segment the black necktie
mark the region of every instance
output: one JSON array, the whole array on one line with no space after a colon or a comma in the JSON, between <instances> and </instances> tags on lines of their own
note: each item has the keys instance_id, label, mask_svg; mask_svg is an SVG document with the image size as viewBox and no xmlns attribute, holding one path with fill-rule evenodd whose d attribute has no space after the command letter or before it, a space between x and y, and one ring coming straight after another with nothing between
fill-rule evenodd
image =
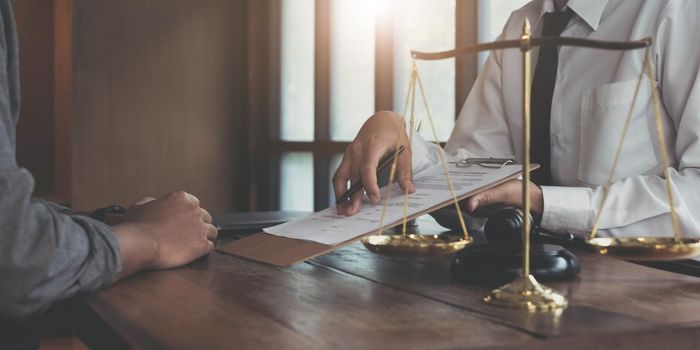
<instances>
[{"instance_id":1,"label":"black necktie","mask_svg":"<svg viewBox=\"0 0 700 350\"><path fill-rule=\"evenodd\" d=\"M539 163L542 167L531 174L532 181L539 185L552 185L550 146L550 125L552 98L556 79L558 63L558 46L540 46L537 64L535 69L532 83L531 104L531 157L533 162ZM572 11L568 8L565 12L557 11L544 14L542 37L557 37L564 30L572 15Z\"/></svg>"}]
</instances>

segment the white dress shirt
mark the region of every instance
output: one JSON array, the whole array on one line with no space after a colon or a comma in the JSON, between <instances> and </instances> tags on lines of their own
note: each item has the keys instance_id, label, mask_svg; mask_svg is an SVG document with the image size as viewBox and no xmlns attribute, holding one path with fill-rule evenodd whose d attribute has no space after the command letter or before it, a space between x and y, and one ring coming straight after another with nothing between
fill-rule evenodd
<instances>
[{"instance_id":1,"label":"white dress shirt","mask_svg":"<svg viewBox=\"0 0 700 350\"><path fill-rule=\"evenodd\" d=\"M621 134L643 63L645 50L612 51L562 46L559 52L559 61L551 115L551 170L555 186L543 186L544 209L541 225L547 229L583 234L590 232ZM652 54L658 92L662 103L662 117L671 165L670 173L681 232L685 236L700 236L700 49L697 37L700 33L700 0L570 0L568 6L575 14L561 36L614 41L637 40L649 36L653 38ZM599 225L601 236L669 236L673 234L663 176L663 166L657 141L650 85L646 79L642 85L614 179ZM464 105L445 150L453 157L513 157L522 161L522 53L516 49L493 51L483 67ZM525 19L530 19L535 37L542 32L542 14L556 10L553 0L535 0L513 13L498 40L519 39ZM415 172L437 161L435 149L419 137L413 143ZM538 53L536 48L532 53L534 70Z\"/></svg>"}]
</instances>

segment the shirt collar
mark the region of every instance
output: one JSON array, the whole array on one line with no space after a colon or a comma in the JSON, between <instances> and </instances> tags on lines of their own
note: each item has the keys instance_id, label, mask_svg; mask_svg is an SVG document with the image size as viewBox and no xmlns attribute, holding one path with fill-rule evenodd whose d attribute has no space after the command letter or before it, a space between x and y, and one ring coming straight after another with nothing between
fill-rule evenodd
<instances>
[{"instance_id":1,"label":"shirt collar","mask_svg":"<svg viewBox=\"0 0 700 350\"><path fill-rule=\"evenodd\" d=\"M599 27L603 12L609 0L569 0L569 1L567 6L572 9L575 13L595 31ZM539 17L534 21L536 25L545 13L556 11L554 0L538 0L540 3Z\"/></svg>"}]
</instances>

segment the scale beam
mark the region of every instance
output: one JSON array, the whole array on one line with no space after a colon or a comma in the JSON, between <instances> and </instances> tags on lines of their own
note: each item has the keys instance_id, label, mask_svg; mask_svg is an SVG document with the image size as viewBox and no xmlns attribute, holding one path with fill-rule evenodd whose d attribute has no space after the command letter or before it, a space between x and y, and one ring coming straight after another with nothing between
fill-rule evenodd
<instances>
[{"instance_id":1,"label":"scale beam","mask_svg":"<svg viewBox=\"0 0 700 350\"><path fill-rule=\"evenodd\" d=\"M636 41L624 42L595 40L567 37L543 37L541 38L530 38L528 48L544 46L565 46L584 47L596 49L613 50L634 50L649 47L652 43L652 37L647 37ZM411 55L414 59L421 60L438 60L456 57L480 52L500 49L517 48L522 48L522 39L498 41L467 46L446 51L436 52L423 52L412 50Z\"/></svg>"}]
</instances>

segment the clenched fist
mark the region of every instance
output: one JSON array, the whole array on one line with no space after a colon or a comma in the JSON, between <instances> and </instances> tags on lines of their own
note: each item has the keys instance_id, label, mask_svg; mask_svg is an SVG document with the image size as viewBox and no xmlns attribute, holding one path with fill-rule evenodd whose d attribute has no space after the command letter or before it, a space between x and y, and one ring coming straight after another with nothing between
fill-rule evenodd
<instances>
[{"instance_id":1,"label":"clenched fist","mask_svg":"<svg viewBox=\"0 0 700 350\"><path fill-rule=\"evenodd\" d=\"M147 268L154 269L161 269L179 266L187 263L212 251L214 247L213 241L217 238L217 230L211 223L213 218L207 211L200 207L200 202L196 197L185 192L175 192L158 199L146 198L129 207L122 222L113 228L120 241L123 270L119 277L124 277L136 271Z\"/></svg>"}]
</instances>

